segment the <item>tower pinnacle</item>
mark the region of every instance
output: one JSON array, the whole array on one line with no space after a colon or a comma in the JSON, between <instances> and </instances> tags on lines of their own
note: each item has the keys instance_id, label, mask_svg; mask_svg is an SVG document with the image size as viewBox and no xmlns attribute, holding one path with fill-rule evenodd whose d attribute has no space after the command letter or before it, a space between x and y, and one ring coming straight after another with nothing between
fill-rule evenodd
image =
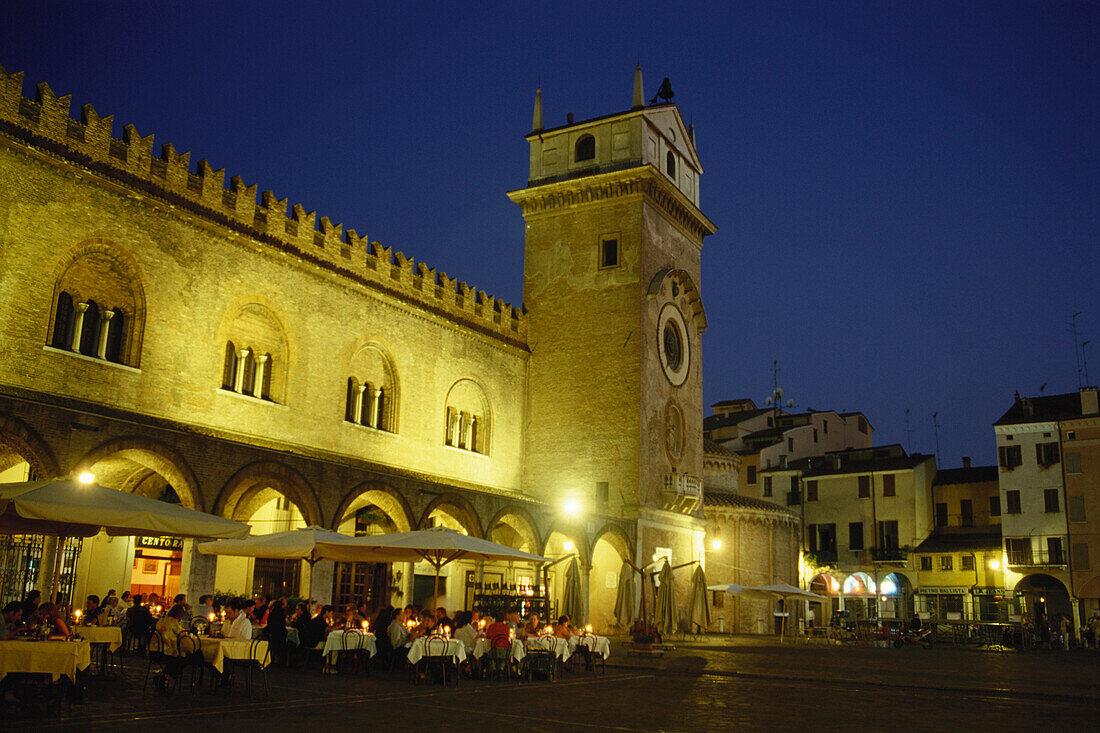
<instances>
[{"instance_id":1,"label":"tower pinnacle","mask_svg":"<svg viewBox=\"0 0 1100 733\"><path fill-rule=\"evenodd\" d=\"M632 109L641 109L644 105L644 98L642 76L642 71L640 65L637 65L635 69L634 80L633 98Z\"/></svg>"},{"instance_id":2,"label":"tower pinnacle","mask_svg":"<svg viewBox=\"0 0 1100 733\"><path fill-rule=\"evenodd\" d=\"M541 89L537 89L534 106L532 131L541 131L543 128L543 112L541 94Z\"/></svg>"}]
</instances>

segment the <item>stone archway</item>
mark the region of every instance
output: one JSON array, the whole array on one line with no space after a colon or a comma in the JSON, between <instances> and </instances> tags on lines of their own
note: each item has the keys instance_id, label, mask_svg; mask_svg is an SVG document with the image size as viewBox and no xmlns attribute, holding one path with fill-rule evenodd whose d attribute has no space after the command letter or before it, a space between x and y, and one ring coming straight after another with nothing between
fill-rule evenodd
<instances>
[{"instance_id":1,"label":"stone archway","mask_svg":"<svg viewBox=\"0 0 1100 733\"><path fill-rule=\"evenodd\" d=\"M534 554L538 554L542 545L539 539L535 521L527 511L520 506L510 505L500 510L487 524L486 539Z\"/></svg>"},{"instance_id":2,"label":"stone archway","mask_svg":"<svg viewBox=\"0 0 1100 733\"><path fill-rule=\"evenodd\" d=\"M371 505L376 506L388 516L397 532L411 531L414 526L413 512L404 496L384 482L365 482L352 489L344 498L334 516L332 526L334 530L341 531L341 526L354 517L356 511Z\"/></svg>"},{"instance_id":3,"label":"stone archway","mask_svg":"<svg viewBox=\"0 0 1100 733\"><path fill-rule=\"evenodd\" d=\"M14 416L0 412L0 474L9 471L21 463L26 463L26 473L28 478L44 479L59 476L60 470L56 457L42 438L28 425Z\"/></svg>"},{"instance_id":4,"label":"stone archway","mask_svg":"<svg viewBox=\"0 0 1100 733\"><path fill-rule=\"evenodd\" d=\"M284 464L270 461L260 461L243 467L228 480L219 495L212 513L240 521L247 521L260 506L268 501L263 492L274 491L284 496L296 506L306 524L310 526L323 526L322 515L316 493L306 480L298 471Z\"/></svg>"},{"instance_id":5,"label":"stone archway","mask_svg":"<svg viewBox=\"0 0 1100 733\"><path fill-rule=\"evenodd\" d=\"M616 627L621 628L614 612L617 599L620 576L626 560L632 560L631 543L618 527L606 524L596 535L592 545L588 597L588 618L598 633L605 633ZM635 599L631 599L631 610L636 611ZM635 588L639 588L640 578L636 577ZM633 574L633 570L627 568L626 572Z\"/></svg>"},{"instance_id":6,"label":"stone archway","mask_svg":"<svg viewBox=\"0 0 1100 733\"><path fill-rule=\"evenodd\" d=\"M476 510L470 501L461 495L453 493L445 493L438 496L424 509L417 527L424 529L430 526L433 515L437 515L436 519L442 519L445 526L451 523L459 526L453 528L459 529L469 535L480 538L484 537L481 522Z\"/></svg>"},{"instance_id":7,"label":"stone archway","mask_svg":"<svg viewBox=\"0 0 1100 733\"><path fill-rule=\"evenodd\" d=\"M127 436L107 441L91 451L77 462L75 472L89 472L95 474L97 483L107 487L138 494L151 498L166 498L171 501L173 492L180 505L203 512L205 503L196 476L182 455L161 442L140 436Z\"/></svg>"}]
</instances>

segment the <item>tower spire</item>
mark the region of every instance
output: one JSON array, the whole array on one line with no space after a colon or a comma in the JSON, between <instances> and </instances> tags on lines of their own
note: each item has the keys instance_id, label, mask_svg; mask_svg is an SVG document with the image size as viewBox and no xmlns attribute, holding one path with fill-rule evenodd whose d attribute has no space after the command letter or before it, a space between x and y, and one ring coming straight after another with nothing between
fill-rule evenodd
<instances>
[{"instance_id":1,"label":"tower spire","mask_svg":"<svg viewBox=\"0 0 1100 733\"><path fill-rule=\"evenodd\" d=\"M644 107L644 99L642 75L642 71L640 65L636 65L634 77L633 99L632 108L636 110Z\"/></svg>"},{"instance_id":2,"label":"tower spire","mask_svg":"<svg viewBox=\"0 0 1100 733\"><path fill-rule=\"evenodd\" d=\"M543 130L543 112L541 94L541 89L537 89L534 106L532 131L536 132Z\"/></svg>"}]
</instances>

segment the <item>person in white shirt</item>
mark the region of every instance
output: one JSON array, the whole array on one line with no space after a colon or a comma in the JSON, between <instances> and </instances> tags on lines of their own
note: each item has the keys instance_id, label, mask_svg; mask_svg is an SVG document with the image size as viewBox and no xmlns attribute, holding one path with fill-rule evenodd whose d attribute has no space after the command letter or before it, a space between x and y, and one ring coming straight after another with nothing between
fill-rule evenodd
<instances>
[{"instance_id":1,"label":"person in white shirt","mask_svg":"<svg viewBox=\"0 0 1100 733\"><path fill-rule=\"evenodd\" d=\"M392 648L396 650L399 649L407 643L409 634L406 623L413 609L409 605L400 612L395 614L393 620L387 629L389 636Z\"/></svg>"},{"instance_id":2,"label":"person in white shirt","mask_svg":"<svg viewBox=\"0 0 1100 733\"><path fill-rule=\"evenodd\" d=\"M228 607L227 616L231 621L227 631L224 636L229 639L239 639L252 641L252 625L247 614L243 612L244 604L242 600L236 598L231 600Z\"/></svg>"}]
</instances>

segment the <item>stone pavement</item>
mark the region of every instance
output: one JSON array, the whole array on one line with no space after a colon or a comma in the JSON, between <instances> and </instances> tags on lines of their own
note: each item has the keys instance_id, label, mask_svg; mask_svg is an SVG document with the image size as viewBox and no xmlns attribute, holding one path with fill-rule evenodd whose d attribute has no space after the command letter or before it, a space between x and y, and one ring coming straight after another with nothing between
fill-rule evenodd
<instances>
[{"instance_id":1,"label":"stone pavement","mask_svg":"<svg viewBox=\"0 0 1100 733\"><path fill-rule=\"evenodd\" d=\"M932 649L777 645L771 640L728 638L676 644L677 650L656 659L631 657L616 643L605 676L576 672L554 682L462 682L445 688L429 684L412 685L402 675L332 676L313 671L273 669L268 673L272 696L247 698L240 683L230 694L181 693L165 696L141 693L143 660L131 660L125 680L90 678L87 702L65 709L61 718L35 718L24 722L35 729L128 730L148 729L222 731L316 731L343 728L396 731L721 731L738 729L917 730L976 727L1004 730L1053 730L1096 729L1100 722L1100 654L1085 652L996 653L941 647Z\"/></svg>"}]
</instances>

